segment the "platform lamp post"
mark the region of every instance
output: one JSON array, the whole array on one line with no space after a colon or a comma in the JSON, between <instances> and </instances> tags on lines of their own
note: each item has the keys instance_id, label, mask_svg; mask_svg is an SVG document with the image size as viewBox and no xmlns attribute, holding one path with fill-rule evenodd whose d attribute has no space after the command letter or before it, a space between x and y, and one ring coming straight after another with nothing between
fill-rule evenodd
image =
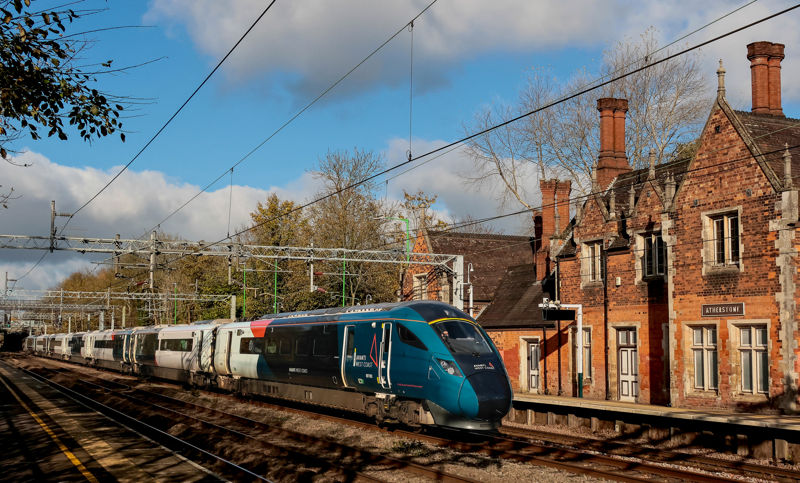
<instances>
[{"instance_id":1,"label":"platform lamp post","mask_svg":"<svg viewBox=\"0 0 800 483\"><path fill-rule=\"evenodd\" d=\"M551 310L574 309L577 322L577 350L576 358L577 372L577 381L578 397L583 399L583 382L584 370L583 357L584 341L582 315L582 304L562 304L557 300L552 302L545 297L539 307L545 310Z\"/></svg>"},{"instance_id":2,"label":"platform lamp post","mask_svg":"<svg viewBox=\"0 0 800 483\"><path fill-rule=\"evenodd\" d=\"M468 263L467 277L468 279L466 284L469 285L469 293L470 297L469 304L469 311L470 317L474 318L473 301L473 286L470 279L470 273L474 271L472 263Z\"/></svg>"}]
</instances>

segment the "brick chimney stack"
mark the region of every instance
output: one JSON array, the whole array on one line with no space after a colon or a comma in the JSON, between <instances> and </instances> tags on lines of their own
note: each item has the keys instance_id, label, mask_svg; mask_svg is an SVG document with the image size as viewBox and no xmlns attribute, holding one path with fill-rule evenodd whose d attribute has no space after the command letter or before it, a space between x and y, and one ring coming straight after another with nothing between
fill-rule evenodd
<instances>
[{"instance_id":1,"label":"brick chimney stack","mask_svg":"<svg viewBox=\"0 0 800 483\"><path fill-rule=\"evenodd\" d=\"M569 212L571 188L571 180L561 181L557 179L550 180L540 180L540 190L542 194L542 201L543 237L546 239L552 236L561 234L566 227L569 221Z\"/></svg>"},{"instance_id":2,"label":"brick chimney stack","mask_svg":"<svg viewBox=\"0 0 800 483\"><path fill-rule=\"evenodd\" d=\"M597 167L597 178L600 189L606 189L613 179L624 173L632 170L627 161L625 142L625 119L628 108L628 101L624 99L602 98L597 101L597 108L600 113L600 150Z\"/></svg>"},{"instance_id":3,"label":"brick chimney stack","mask_svg":"<svg viewBox=\"0 0 800 483\"><path fill-rule=\"evenodd\" d=\"M751 63L752 107L752 112L756 114L766 114L780 117L784 117L781 100L781 62L785 56L784 51L785 45L776 43L761 41L747 45L748 59Z\"/></svg>"}]
</instances>

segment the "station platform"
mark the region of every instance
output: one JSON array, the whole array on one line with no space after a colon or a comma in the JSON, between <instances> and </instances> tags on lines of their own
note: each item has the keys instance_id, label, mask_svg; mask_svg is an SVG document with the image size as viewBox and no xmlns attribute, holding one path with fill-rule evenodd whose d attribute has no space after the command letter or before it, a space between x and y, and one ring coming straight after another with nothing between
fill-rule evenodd
<instances>
[{"instance_id":1,"label":"station platform","mask_svg":"<svg viewBox=\"0 0 800 483\"><path fill-rule=\"evenodd\" d=\"M187 460L148 438L105 417L0 360L0 466L3 470L0 481L39 482L45 481L82 482L205 482L220 481L219 477L196 464Z\"/></svg>"},{"instance_id":2,"label":"station platform","mask_svg":"<svg viewBox=\"0 0 800 483\"><path fill-rule=\"evenodd\" d=\"M685 447L713 448L719 451L758 458L770 458L776 461L800 461L800 416L747 413L708 409L680 408L634 403L523 393L513 393L513 410L504 418L505 423L534 427L539 426L559 426L585 431L618 441L636 441L643 438L655 444L670 448Z\"/></svg>"},{"instance_id":3,"label":"station platform","mask_svg":"<svg viewBox=\"0 0 800 483\"><path fill-rule=\"evenodd\" d=\"M542 395L526 393L514 393L513 397L515 402L522 402L540 406L559 406L567 408L581 408L599 413L619 413L653 417L654 418L665 418L732 425L736 425L792 431L800 433L800 416L792 416L773 414L740 413L721 410L682 408L677 408L655 405L560 396Z\"/></svg>"}]
</instances>

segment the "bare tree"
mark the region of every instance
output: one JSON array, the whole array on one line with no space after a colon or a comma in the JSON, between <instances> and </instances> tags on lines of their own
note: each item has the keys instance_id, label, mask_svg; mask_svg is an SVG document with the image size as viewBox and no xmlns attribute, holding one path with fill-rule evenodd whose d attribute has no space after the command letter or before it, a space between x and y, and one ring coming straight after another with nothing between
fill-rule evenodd
<instances>
[{"instance_id":1,"label":"bare tree","mask_svg":"<svg viewBox=\"0 0 800 483\"><path fill-rule=\"evenodd\" d=\"M591 189L591 168L597 158L599 146L599 124L596 99L606 97L626 98L629 103L626 143L629 160L634 168L642 167L647 161L647 153L654 147L660 164L667 161L696 138L702 128L711 98L707 87L707 78L702 71L702 54L698 52L665 62L584 95L573 98L473 139L464 150L472 161L472 171L460 174L466 184L475 190L492 192L499 203L498 210L517 203L530 210L534 210L536 180L552 177L571 179L579 192L586 193ZM463 126L464 133L478 132L548 104L594 84L639 68L674 53L674 48L659 49L658 31L651 27L637 39L624 38L603 54L602 63L594 74L585 69L577 71L566 81L560 81L549 69L535 68L514 104L485 107L478 110L471 123Z\"/></svg>"}]
</instances>

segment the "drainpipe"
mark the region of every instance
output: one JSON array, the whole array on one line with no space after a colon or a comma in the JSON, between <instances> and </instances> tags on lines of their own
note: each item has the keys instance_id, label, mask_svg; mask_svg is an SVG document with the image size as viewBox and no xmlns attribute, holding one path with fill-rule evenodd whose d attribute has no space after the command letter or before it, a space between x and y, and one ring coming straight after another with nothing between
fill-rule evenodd
<instances>
[{"instance_id":1,"label":"drainpipe","mask_svg":"<svg viewBox=\"0 0 800 483\"><path fill-rule=\"evenodd\" d=\"M561 348L562 344L561 337L561 328L560 319L557 322L557 363L558 369L557 374L558 388L557 395L563 395L562 387L561 360ZM555 289L555 300L561 300L558 298L560 279L560 274L559 257L556 257L555 262L556 266Z\"/></svg>"},{"instance_id":2,"label":"drainpipe","mask_svg":"<svg viewBox=\"0 0 800 483\"><path fill-rule=\"evenodd\" d=\"M603 299L604 321L604 337L605 377L605 383L606 391L605 400L611 400L611 394L609 374L609 341L608 312L608 293L607 289L608 273L608 268L607 264L608 260L608 256L607 251L603 250ZM581 341L583 339L581 333Z\"/></svg>"}]
</instances>

